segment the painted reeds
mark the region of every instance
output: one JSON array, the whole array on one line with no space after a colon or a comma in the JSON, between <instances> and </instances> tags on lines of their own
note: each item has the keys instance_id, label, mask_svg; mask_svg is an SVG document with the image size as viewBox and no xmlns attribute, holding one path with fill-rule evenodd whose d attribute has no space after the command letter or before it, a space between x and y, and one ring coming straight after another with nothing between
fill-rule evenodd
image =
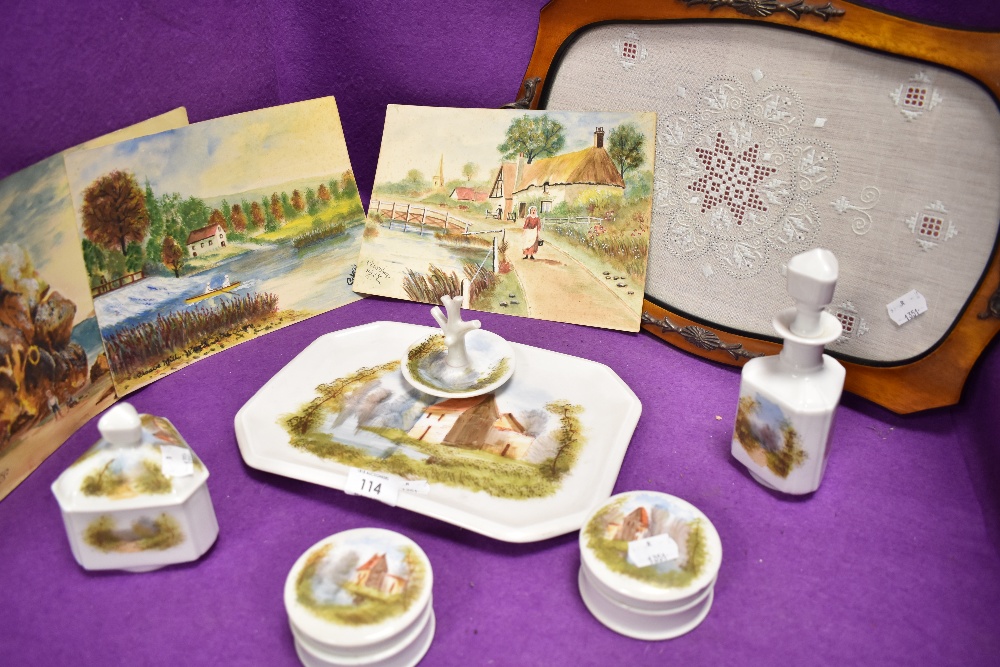
<instances>
[{"instance_id":1,"label":"painted reeds","mask_svg":"<svg viewBox=\"0 0 1000 667\"><path fill-rule=\"evenodd\" d=\"M124 377L137 377L155 368L170 357L188 351L197 351L208 345L211 338L261 321L278 311L278 298L276 294L263 293L239 297L215 307L201 307L191 310L158 315L155 320L124 328L104 340L111 368L117 376Z\"/></svg>"},{"instance_id":2,"label":"painted reeds","mask_svg":"<svg viewBox=\"0 0 1000 667\"><path fill-rule=\"evenodd\" d=\"M296 249L300 249L314 243L342 234L347 230L344 222L338 223L321 227L295 237L293 240L293 245Z\"/></svg>"},{"instance_id":3,"label":"painted reeds","mask_svg":"<svg viewBox=\"0 0 1000 667\"><path fill-rule=\"evenodd\" d=\"M443 295L456 296L462 294L462 281L454 271L449 274L434 265L429 265L428 274L418 273L409 268L403 279L403 288L410 299L419 302L438 304ZM470 301L474 302L481 293L493 289L499 280L494 272L485 268L481 269L474 263L465 263L463 267L464 277L471 280L470 293Z\"/></svg>"}]
</instances>

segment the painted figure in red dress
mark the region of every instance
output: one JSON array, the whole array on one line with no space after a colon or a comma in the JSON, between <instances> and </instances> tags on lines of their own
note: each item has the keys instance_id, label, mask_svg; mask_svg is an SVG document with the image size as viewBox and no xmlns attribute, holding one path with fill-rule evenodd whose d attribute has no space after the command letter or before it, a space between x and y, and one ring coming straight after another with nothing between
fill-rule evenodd
<instances>
[{"instance_id":1,"label":"painted figure in red dress","mask_svg":"<svg viewBox=\"0 0 1000 667\"><path fill-rule=\"evenodd\" d=\"M541 221L537 214L537 207L531 206L528 213L524 221L522 243L524 256L523 259L533 259L538 250L539 245L540 233L542 225Z\"/></svg>"}]
</instances>

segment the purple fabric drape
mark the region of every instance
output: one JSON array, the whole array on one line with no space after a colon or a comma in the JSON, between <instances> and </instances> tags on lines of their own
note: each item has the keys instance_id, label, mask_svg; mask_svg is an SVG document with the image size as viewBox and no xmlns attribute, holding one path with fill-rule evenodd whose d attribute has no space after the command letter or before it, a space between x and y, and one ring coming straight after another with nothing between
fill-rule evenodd
<instances>
[{"instance_id":1,"label":"purple fabric drape","mask_svg":"<svg viewBox=\"0 0 1000 667\"><path fill-rule=\"evenodd\" d=\"M210 488L221 528L219 541L201 561L146 574L86 573L74 563L49 484L98 437L92 420L0 504L0 665L297 664L282 601L283 579L304 549L335 531L375 525L403 532L423 546L435 569L436 636L425 665L899 664L996 665L1000 655L1000 446L1000 352L994 343L973 373L960 406L902 418L855 397L846 397L835 427L833 450L824 485L810 500L787 500L762 491L728 455L739 372L689 356L649 337L481 313L482 325L515 342L534 344L608 364L635 390L645 407L615 490L650 489L673 493L695 504L713 520L723 538L724 558L711 615L694 633L670 642L644 643L615 635L590 617L578 595L576 534L528 545L509 545L366 499L250 469L242 463L235 441L232 416L261 385L318 335L381 319L432 324L426 306L370 298L228 350L144 388L129 399L139 410L170 418L210 468ZM453 3L444 1L130 2L81 3L45 0L4 5L0 34L0 177L69 146L184 104L192 121L325 95L336 95L357 180L366 205L374 176L386 103L495 108L515 97L532 49L541 1ZM923 0L880 0L877 7L950 25L1000 29L1000 12L990 0L954 4Z\"/></svg>"}]
</instances>

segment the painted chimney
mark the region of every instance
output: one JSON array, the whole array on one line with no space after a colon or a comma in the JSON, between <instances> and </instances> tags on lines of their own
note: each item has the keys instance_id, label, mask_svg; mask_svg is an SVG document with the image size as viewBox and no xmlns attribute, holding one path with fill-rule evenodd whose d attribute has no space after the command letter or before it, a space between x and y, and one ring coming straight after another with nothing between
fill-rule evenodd
<instances>
[{"instance_id":1,"label":"painted chimney","mask_svg":"<svg viewBox=\"0 0 1000 667\"><path fill-rule=\"evenodd\" d=\"M526 156L522 151L518 156L515 169L514 182L511 186L510 192L512 193L516 191L519 185L526 166Z\"/></svg>"},{"instance_id":2,"label":"painted chimney","mask_svg":"<svg viewBox=\"0 0 1000 667\"><path fill-rule=\"evenodd\" d=\"M597 127L594 134L594 148L603 148L604 132L603 127Z\"/></svg>"}]
</instances>

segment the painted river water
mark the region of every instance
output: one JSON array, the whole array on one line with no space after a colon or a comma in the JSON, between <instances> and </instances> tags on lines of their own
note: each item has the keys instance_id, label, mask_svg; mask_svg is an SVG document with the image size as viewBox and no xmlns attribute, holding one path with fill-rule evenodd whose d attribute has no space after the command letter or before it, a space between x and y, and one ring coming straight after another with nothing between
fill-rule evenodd
<instances>
[{"instance_id":1,"label":"painted river water","mask_svg":"<svg viewBox=\"0 0 1000 667\"><path fill-rule=\"evenodd\" d=\"M102 332L108 336L122 328L153 320L158 315L216 305L239 295L268 292L278 295L280 309L320 313L359 299L348 281L356 263L363 225L357 225L340 236L296 250L292 245L251 247L250 251L223 261L215 266L195 274L180 276L153 276L95 298L95 308ZM241 282L236 290L216 295L191 305L185 303L185 299L205 293L207 286L216 289L222 286L227 277L231 283Z\"/></svg>"}]
</instances>

